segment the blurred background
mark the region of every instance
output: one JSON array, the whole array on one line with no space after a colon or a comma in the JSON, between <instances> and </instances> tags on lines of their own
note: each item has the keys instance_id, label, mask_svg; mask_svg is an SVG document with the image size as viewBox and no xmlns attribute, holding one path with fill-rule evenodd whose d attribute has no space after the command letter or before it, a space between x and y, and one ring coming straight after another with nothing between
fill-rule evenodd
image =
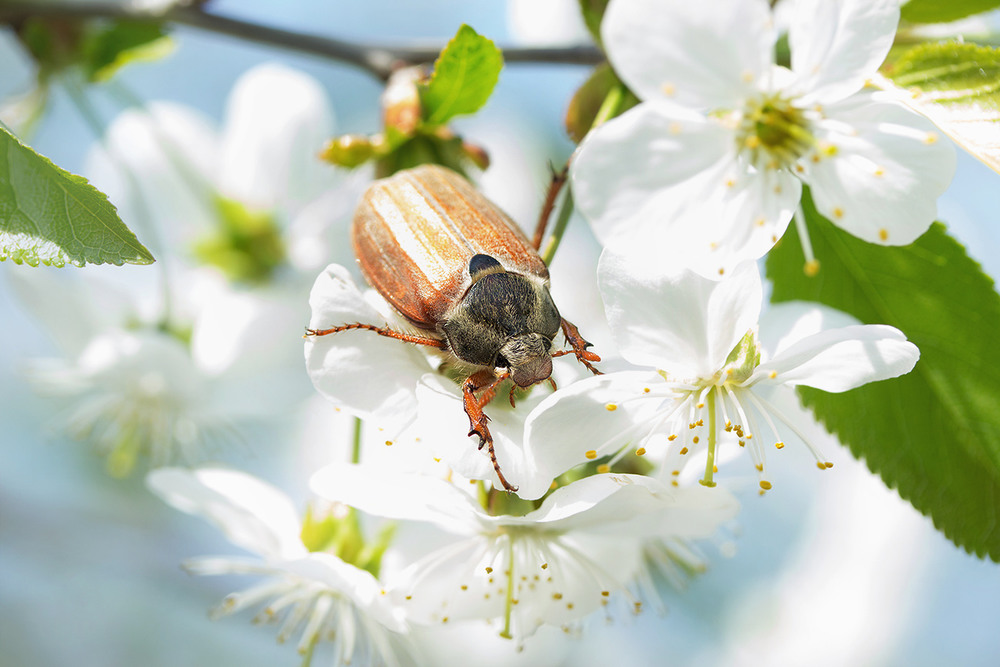
<instances>
[{"instance_id":1,"label":"blurred background","mask_svg":"<svg viewBox=\"0 0 1000 667\"><path fill-rule=\"evenodd\" d=\"M754 480L744 480L743 512L728 534L704 550L710 569L681 592L665 591L666 613L590 620L581 635L562 648L562 634L539 633L518 657L523 664L832 665L996 665L1000 659L1000 568L957 549L835 442L824 442L824 450L836 468L820 476L804 448L791 446L771 461L775 490L758 498ZM214 528L171 509L146 491L141 475L112 480L93 451L60 435L52 405L27 389L23 372L27 360L54 355L55 342L14 296L10 275L15 272L103 272L126 281L151 267L32 268L0 263L0 665L64 666L297 665L294 646L277 646L273 629L252 626L247 613L210 622L205 611L248 581L189 577L178 566L188 556L238 553ZM572 39L583 31L557 11L557 3L373 0L358 4L315 1L213 0L209 11L292 30L378 43L445 43L463 22L502 45ZM117 76L144 100L168 100L192 107L219 124L234 80L254 65L273 61L304 71L321 83L335 109L337 132L377 132L379 83L366 73L343 64L178 26L174 53L159 62L130 65ZM485 146L494 160L483 187L517 219L531 224L547 183L547 162L563 163L572 150L561 123L570 96L589 73L585 65L507 65L492 99L478 116L454 123L467 139ZM308 471L334 447L302 426L302 414L295 409L286 418L255 429L228 461L277 484L301 501ZM961 151L955 182L940 204L940 216L992 276L1000 275L1000 221L995 174ZM49 109L27 143L65 169L81 174L96 137L70 98L55 85ZM582 296L598 252L583 221L573 220L571 235L552 268L557 303L593 309ZM0 30L0 98L23 92L32 85L33 67L8 28ZM515 657L509 644L488 634L460 632L447 641L479 654L476 664L506 664ZM110 122L122 107L98 92L91 96L102 122ZM309 314L304 291L300 302L303 326Z\"/></svg>"}]
</instances>

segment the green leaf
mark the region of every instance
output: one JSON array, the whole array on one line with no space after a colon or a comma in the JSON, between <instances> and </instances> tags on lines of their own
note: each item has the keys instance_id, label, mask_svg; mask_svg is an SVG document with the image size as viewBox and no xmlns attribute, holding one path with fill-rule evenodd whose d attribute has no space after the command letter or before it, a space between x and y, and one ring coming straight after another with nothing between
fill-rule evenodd
<instances>
[{"instance_id":1,"label":"green leaf","mask_svg":"<svg viewBox=\"0 0 1000 667\"><path fill-rule=\"evenodd\" d=\"M600 31L600 25L608 4L610 0L578 0L579 5L585 25L592 36L598 45L602 45L602 41Z\"/></svg>"},{"instance_id":2,"label":"green leaf","mask_svg":"<svg viewBox=\"0 0 1000 667\"><path fill-rule=\"evenodd\" d=\"M965 550L1000 561L1000 374L994 371L999 353L996 336L1000 328L1000 298L991 280L939 222L909 247L885 247L863 242L821 218L808 197L803 201L811 239L822 268L814 279L803 276L804 257L794 225L767 258L767 272L774 284L772 301L797 300L817 301L851 314L866 323L882 323L897 327L921 350L921 358L912 372L897 379L874 383L838 395L801 387L802 400L833 433L917 510L930 516L938 529Z\"/></svg>"},{"instance_id":3,"label":"green leaf","mask_svg":"<svg viewBox=\"0 0 1000 667\"><path fill-rule=\"evenodd\" d=\"M896 85L909 93L903 101L929 118L964 148L996 171L1000 172L1000 49L972 44L952 43L926 43L908 50L886 63L882 72Z\"/></svg>"},{"instance_id":4,"label":"green leaf","mask_svg":"<svg viewBox=\"0 0 1000 667\"><path fill-rule=\"evenodd\" d=\"M568 107L565 122L567 132L573 141L579 143L593 126L599 114L604 116L603 120L607 120L620 114L639 103L638 99L619 79L609 65L605 63L595 68L591 75L575 93ZM614 108L606 108L610 103Z\"/></svg>"},{"instance_id":5,"label":"green leaf","mask_svg":"<svg viewBox=\"0 0 1000 667\"><path fill-rule=\"evenodd\" d=\"M920 23L936 23L953 21L974 14L986 11L1000 6L1000 0L910 0L901 7L901 16L903 20Z\"/></svg>"},{"instance_id":6,"label":"green leaf","mask_svg":"<svg viewBox=\"0 0 1000 667\"><path fill-rule=\"evenodd\" d=\"M4 129L0 127L0 261L10 259L18 264L64 266L67 261L79 267L87 263L146 264L153 262L154 258L119 218L115 209L105 195L89 184L85 178L66 172L19 141Z\"/></svg>"},{"instance_id":7,"label":"green leaf","mask_svg":"<svg viewBox=\"0 0 1000 667\"><path fill-rule=\"evenodd\" d=\"M147 21L118 21L93 31L87 35L83 45L84 59L83 65L85 73L91 81L104 81L109 79L122 67L132 62L158 60L173 51L173 41L165 32L160 23Z\"/></svg>"},{"instance_id":8,"label":"green leaf","mask_svg":"<svg viewBox=\"0 0 1000 667\"><path fill-rule=\"evenodd\" d=\"M424 119L430 125L441 125L457 115L474 113L484 105L490 96L498 80L503 64L502 52L490 40L477 34L471 27L463 24L455 36L442 51L435 64L433 73L428 83L421 86L421 99L424 109Z\"/></svg>"}]
</instances>

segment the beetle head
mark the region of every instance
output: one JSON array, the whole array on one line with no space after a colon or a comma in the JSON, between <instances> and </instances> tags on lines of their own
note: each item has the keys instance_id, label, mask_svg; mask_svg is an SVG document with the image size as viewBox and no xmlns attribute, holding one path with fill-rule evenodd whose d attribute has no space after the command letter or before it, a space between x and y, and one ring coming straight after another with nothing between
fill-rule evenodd
<instances>
[{"instance_id":1,"label":"beetle head","mask_svg":"<svg viewBox=\"0 0 1000 667\"><path fill-rule=\"evenodd\" d=\"M552 341L536 333L530 333L509 338L500 349L500 360L506 360L512 380L520 387L524 388L546 379L552 374L552 363L549 351Z\"/></svg>"},{"instance_id":2,"label":"beetle head","mask_svg":"<svg viewBox=\"0 0 1000 667\"><path fill-rule=\"evenodd\" d=\"M476 255L470 262L470 273L473 283L443 325L451 350L459 359L477 365L508 369L514 382L522 388L549 378L552 368L550 352L553 339L560 329L561 319L546 286L519 274L506 272L497 260L485 255Z\"/></svg>"}]
</instances>

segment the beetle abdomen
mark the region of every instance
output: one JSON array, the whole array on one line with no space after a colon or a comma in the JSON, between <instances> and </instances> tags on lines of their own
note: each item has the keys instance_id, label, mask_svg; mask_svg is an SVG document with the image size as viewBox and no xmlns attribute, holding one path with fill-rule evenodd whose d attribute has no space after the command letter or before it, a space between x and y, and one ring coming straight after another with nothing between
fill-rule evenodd
<instances>
[{"instance_id":1,"label":"beetle abdomen","mask_svg":"<svg viewBox=\"0 0 1000 667\"><path fill-rule=\"evenodd\" d=\"M375 182L367 190L355 214L352 230L354 250L362 272L369 283L415 326L432 331L465 293L471 282L468 269L470 260L479 253L494 258L508 271L548 279L547 268L520 228L504 213L458 174L437 165L424 165Z\"/></svg>"}]
</instances>

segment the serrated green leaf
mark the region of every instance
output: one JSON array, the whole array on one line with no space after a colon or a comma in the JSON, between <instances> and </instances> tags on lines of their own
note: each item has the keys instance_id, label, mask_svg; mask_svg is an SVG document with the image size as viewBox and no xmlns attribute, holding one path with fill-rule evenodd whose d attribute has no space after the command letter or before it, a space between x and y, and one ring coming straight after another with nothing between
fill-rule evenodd
<instances>
[{"instance_id":1,"label":"serrated green leaf","mask_svg":"<svg viewBox=\"0 0 1000 667\"><path fill-rule=\"evenodd\" d=\"M101 192L89 184L86 179L63 170L19 141L4 129L0 127L0 261L10 259L18 264L64 266L67 261L75 265L111 263L149 264L155 260L119 218L115 208Z\"/></svg>"},{"instance_id":2,"label":"serrated green leaf","mask_svg":"<svg viewBox=\"0 0 1000 667\"><path fill-rule=\"evenodd\" d=\"M498 80L503 64L502 53L491 40L481 36L469 26L463 24L455 36L446 46L435 63L433 74L427 84L421 86L421 99L424 109L424 121L431 125L441 125L457 115L473 113L481 108L489 98Z\"/></svg>"},{"instance_id":3,"label":"serrated green leaf","mask_svg":"<svg viewBox=\"0 0 1000 667\"><path fill-rule=\"evenodd\" d=\"M903 20L919 23L936 23L952 21L995 8L1000 6L1000 0L910 0L901 7L901 16Z\"/></svg>"},{"instance_id":4,"label":"serrated green leaf","mask_svg":"<svg viewBox=\"0 0 1000 667\"><path fill-rule=\"evenodd\" d=\"M166 33L160 23L147 21L117 21L88 34L83 44L84 60L83 65L85 73L91 81L102 81L110 79L120 68L132 62L158 60L173 51L173 41Z\"/></svg>"},{"instance_id":5,"label":"serrated green leaf","mask_svg":"<svg viewBox=\"0 0 1000 667\"><path fill-rule=\"evenodd\" d=\"M767 272L774 284L772 301L803 300L820 302L849 313L864 322L894 325L921 349L921 357L913 372L901 378L870 384L845 393L833 394L806 388L799 389L804 402L828 428L892 488L933 521L938 529L964 549L1000 562L1000 374L992 371L999 353L995 333L1000 330L1000 298L992 282L939 222L909 247L885 247L861 241L821 218L807 196L803 201L811 239L822 268L816 278L803 277L803 256L794 225L767 258Z\"/></svg>"},{"instance_id":6,"label":"serrated green leaf","mask_svg":"<svg viewBox=\"0 0 1000 667\"><path fill-rule=\"evenodd\" d=\"M952 43L928 43L912 48L893 58L883 68L883 72L894 85L904 89L909 93L903 101L929 118L965 149L996 171L1000 173L1000 49L972 44Z\"/></svg>"}]
</instances>

